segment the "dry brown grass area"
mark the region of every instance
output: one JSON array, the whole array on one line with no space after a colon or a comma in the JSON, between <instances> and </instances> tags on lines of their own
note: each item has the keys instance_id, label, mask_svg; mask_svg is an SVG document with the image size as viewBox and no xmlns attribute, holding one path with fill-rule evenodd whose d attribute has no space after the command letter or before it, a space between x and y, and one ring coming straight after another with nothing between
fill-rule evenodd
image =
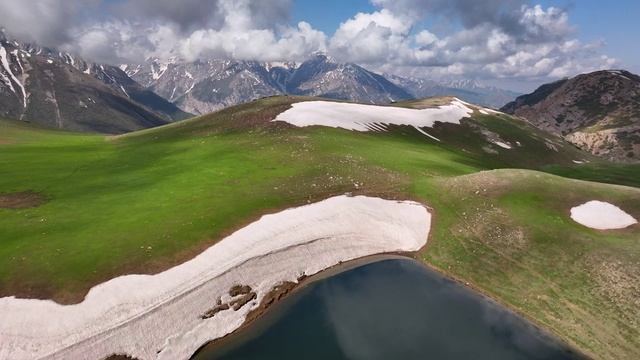
<instances>
[{"instance_id":1,"label":"dry brown grass area","mask_svg":"<svg viewBox=\"0 0 640 360\"><path fill-rule=\"evenodd\" d=\"M25 192L20 192L0 194L0 208L9 209L17 209L30 208L37 207L46 202L48 200L41 194L36 192L30 191L23 191Z\"/></svg>"},{"instance_id":2,"label":"dry brown grass area","mask_svg":"<svg viewBox=\"0 0 640 360\"><path fill-rule=\"evenodd\" d=\"M452 222L434 226L434 235L429 249L424 255L427 262L470 284L554 333L572 345L597 359L638 359L640 319L640 252L636 226L614 231L596 231L576 225L569 217L569 208L592 199L602 199L621 206L635 216L638 210L639 193L634 189L565 179L544 174L519 170L499 170L440 180L438 193L445 193L450 198L445 207L434 204L441 218Z\"/></svg>"}]
</instances>

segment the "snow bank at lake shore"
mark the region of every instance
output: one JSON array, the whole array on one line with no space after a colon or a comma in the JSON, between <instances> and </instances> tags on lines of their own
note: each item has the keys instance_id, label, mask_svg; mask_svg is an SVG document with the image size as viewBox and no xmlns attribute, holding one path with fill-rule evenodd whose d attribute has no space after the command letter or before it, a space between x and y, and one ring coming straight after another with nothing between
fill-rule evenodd
<instances>
[{"instance_id":1,"label":"snow bank at lake shore","mask_svg":"<svg viewBox=\"0 0 640 360\"><path fill-rule=\"evenodd\" d=\"M283 121L299 127L318 125L357 131L385 131L384 125L390 124L397 125L407 125L419 128L426 127L431 127L437 122L458 124L462 118L470 116L474 111L467 104L455 98L448 104L434 108L416 109L388 106L370 105L324 101L310 101L294 103L291 108L278 115L273 121Z\"/></svg>"},{"instance_id":2,"label":"snow bank at lake shore","mask_svg":"<svg viewBox=\"0 0 640 360\"><path fill-rule=\"evenodd\" d=\"M609 203L600 201L593 200L578 206L571 208L571 218L580 224L590 228L601 230L622 229L637 223L638 221L630 215L618 207Z\"/></svg>"},{"instance_id":3,"label":"snow bank at lake shore","mask_svg":"<svg viewBox=\"0 0 640 360\"><path fill-rule=\"evenodd\" d=\"M18 299L11 297L0 298L0 359L101 359L113 354L126 354L141 359L188 359L202 344L232 332L243 323L247 314L277 285L285 281L296 282L301 275L311 275L342 262L378 253L415 251L426 245L432 217L425 207L415 202L383 200L378 198L338 196L316 203L268 215L228 236L193 259L156 275L129 275L116 278L92 288L82 303L71 305L62 305L46 300ZM217 313L212 317L203 320L202 315L216 306L218 299L228 302L231 297L229 290L235 285L248 285L258 296L237 310L229 309Z\"/></svg>"}]
</instances>

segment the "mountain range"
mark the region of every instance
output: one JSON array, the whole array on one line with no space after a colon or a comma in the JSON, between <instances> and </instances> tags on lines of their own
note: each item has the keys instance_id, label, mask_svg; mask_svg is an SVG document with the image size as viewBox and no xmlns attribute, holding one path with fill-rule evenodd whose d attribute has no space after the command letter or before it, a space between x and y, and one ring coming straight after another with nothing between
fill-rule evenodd
<instances>
[{"instance_id":1,"label":"mountain range","mask_svg":"<svg viewBox=\"0 0 640 360\"><path fill-rule=\"evenodd\" d=\"M596 155L617 161L626 160L635 161L640 160L640 76L621 70L604 70L581 75L547 84L541 86L531 94L523 95L503 107L502 111L522 117L541 129L560 135L573 144Z\"/></svg>"},{"instance_id":2,"label":"mountain range","mask_svg":"<svg viewBox=\"0 0 640 360\"><path fill-rule=\"evenodd\" d=\"M228 106L267 96L288 94L314 96L336 99L378 104L431 96L457 96L463 100L497 108L521 94L492 87L484 87L473 81L440 82L416 78L405 77L389 74L380 75L353 63L341 63L323 53L317 53L302 63L290 62L266 62L231 60L197 60L193 62L182 62L175 58L164 61L157 59L150 59L144 64L131 65L127 64L120 67L133 79L189 112L197 114L203 114Z\"/></svg>"},{"instance_id":3,"label":"mountain range","mask_svg":"<svg viewBox=\"0 0 640 360\"><path fill-rule=\"evenodd\" d=\"M501 89L493 86L483 86L476 81L471 79L461 80L437 81L413 77L403 77L392 74L384 74L390 81L409 92L413 98L421 98L439 96L454 96L469 102L483 105L494 108L498 108L511 101L521 94L513 91Z\"/></svg>"},{"instance_id":4,"label":"mountain range","mask_svg":"<svg viewBox=\"0 0 640 360\"><path fill-rule=\"evenodd\" d=\"M0 116L34 122L49 127L72 130L108 133L119 133L161 125L190 116L173 104L138 84L116 67L91 63L67 53L58 52L54 50L8 40L0 36Z\"/></svg>"},{"instance_id":5,"label":"mountain range","mask_svg":"<svg viewBox=\"0 0 640 360\"><path fill-rule=\"evenodd\" d=\"M316 54L309 59L299 64L292 62L276 62L268 63L253 61L223 60L199 60L192 62L181 62L174 60L163 62L157 59L151 59L146 64L121 66L129 76L144 86L171 101L187 111L197 114L203 114L225 107L267 96L286 94L314 96L368 103L386 103L413 98L411 94L382 76L350 63L339 63L324 54Z\"/></svg>"},{"instance_id":6,"label":"mountain range","mask_svg":"<svg viewBox=\"0 0 640 360\"><path fill-rule=\"evenodd\" d=\"M430 96L454 95L466 101L497 108L519 94L492 87L484 87L473 81L464 81L441 83L430 80L375 73L353 63L342 63L322 53L316 53L304 62L266 62L235 60L199 60L188 62L173 58L167 60L149 59L141 64L124 64L117 66L95 63L66 52L11 40L0 31L0 116L28 121L51 127L71 130L110 133L121 133L160 125L186 118L194 114L203 114L229 106L269 96L286 94L312 96L377 104Z\"/></svg>"},{"instance_id":7,"label":"mountain range","mask_svg":"<svg viewBox=\"0 0 640 360\"><path fill-rule=\"evenodd\" d=\"M53 128L104 133L122 133L165 124L197 114L204 114L229 106L269 96L285 94L311 96L378 104L433 96L452 95L467 101L495 108L515 97L517 93L493 87L485 87L472 80L443 82L391 74L378 74L352 63L342 63L320 52L303 62L267 62L232 60L197 60L189 63L175 58L165 61L150 59L142 64L113 66L91 62L75 55L31 44L9 40L0 32L0 116L28 121ZM503 107L502 111L522 117L542 129L562 136L571 143L596 155L614 160L634 161L640 158L640 77L624 70L607 70L585 74L543 85L530 94L520 96Z\"/></svg>"},{"instance_id":8,"label":"mountain range","mask_svg":"<svg viewBox=\"0 0 640 360\"><path fill-rule=\"evenodd\" d=\"M522 117L542 129L562 136L575 145L596 155L614 160L633 161L640 159L640 77L624 70L599 71L543 85L530 94L519 96L514 92L493 87L485 87L472 80L461 80L445 82L387 74L378 74L352 63L342 63L322 53L315 54L303 62L267 62L232 60L199 60L188 62L175 58L165 61L150 59L141 64L124 64L117 66L95 63L69 53L7 39L0 31L0 116L28 121L53 128L104 133L123 133L164 124L264 97L283 94L313 96L375 104L389 103L408 99L452 95L469 102L496 108L517 96L515 100L502 107L502 111Z\"/></svg>"}]
</instances>

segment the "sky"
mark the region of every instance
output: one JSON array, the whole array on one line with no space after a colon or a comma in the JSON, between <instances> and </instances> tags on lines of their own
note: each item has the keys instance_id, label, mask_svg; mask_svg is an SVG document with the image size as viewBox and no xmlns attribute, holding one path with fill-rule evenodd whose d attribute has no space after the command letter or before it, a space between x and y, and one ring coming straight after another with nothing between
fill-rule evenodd
<instances>
[{"instance_id":1,"label":"sky","mask_svg":"<svg viewBox=\"0 0 640 360\"><path fill-rule=\"evenodd\" d=\"M13 37L78 54L94 61L114 64L143 62L147 58L192 60L212 58L269 61L302 61L320 50L339 61L354 62L371 70L430 79L469 79L518 91L528 91L545 82L600 69L621 68L640 73L640 47L635 45L640 26L636 18L640 11L640 0L599 1L595 0L271 0L1 0L0 5L0 25Z\"/></svg>"}]
</instances>

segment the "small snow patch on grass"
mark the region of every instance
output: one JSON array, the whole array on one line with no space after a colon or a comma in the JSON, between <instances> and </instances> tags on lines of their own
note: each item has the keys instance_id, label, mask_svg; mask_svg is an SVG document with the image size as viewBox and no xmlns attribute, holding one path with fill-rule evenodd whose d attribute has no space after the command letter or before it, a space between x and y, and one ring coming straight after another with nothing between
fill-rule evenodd
<instances>
[{"instance_id":1,"label":"small snow patch on grass","mask_svg":"<svg viewBox=\"0 0 640 360\"><path fill-rule=\"evenodd\" d=\"M630 215L615 205L605 202L593 200L583 204L572 208L571 211L571 218L578 223L587 227L600 230L621 229L636 224L638 221Z\"/></svg>"},{"instance_id":2,"label":"small snow patch on grass","mask_svg":"<svg viewBox=\"0 0 640 360\"><path fill-rule=\"evenodd\" d=\"M511 149L512 147L512 146L504 142L498 141L496 141L493 143L500 147L506 149Z\"/></svg>"}]
</instances>

